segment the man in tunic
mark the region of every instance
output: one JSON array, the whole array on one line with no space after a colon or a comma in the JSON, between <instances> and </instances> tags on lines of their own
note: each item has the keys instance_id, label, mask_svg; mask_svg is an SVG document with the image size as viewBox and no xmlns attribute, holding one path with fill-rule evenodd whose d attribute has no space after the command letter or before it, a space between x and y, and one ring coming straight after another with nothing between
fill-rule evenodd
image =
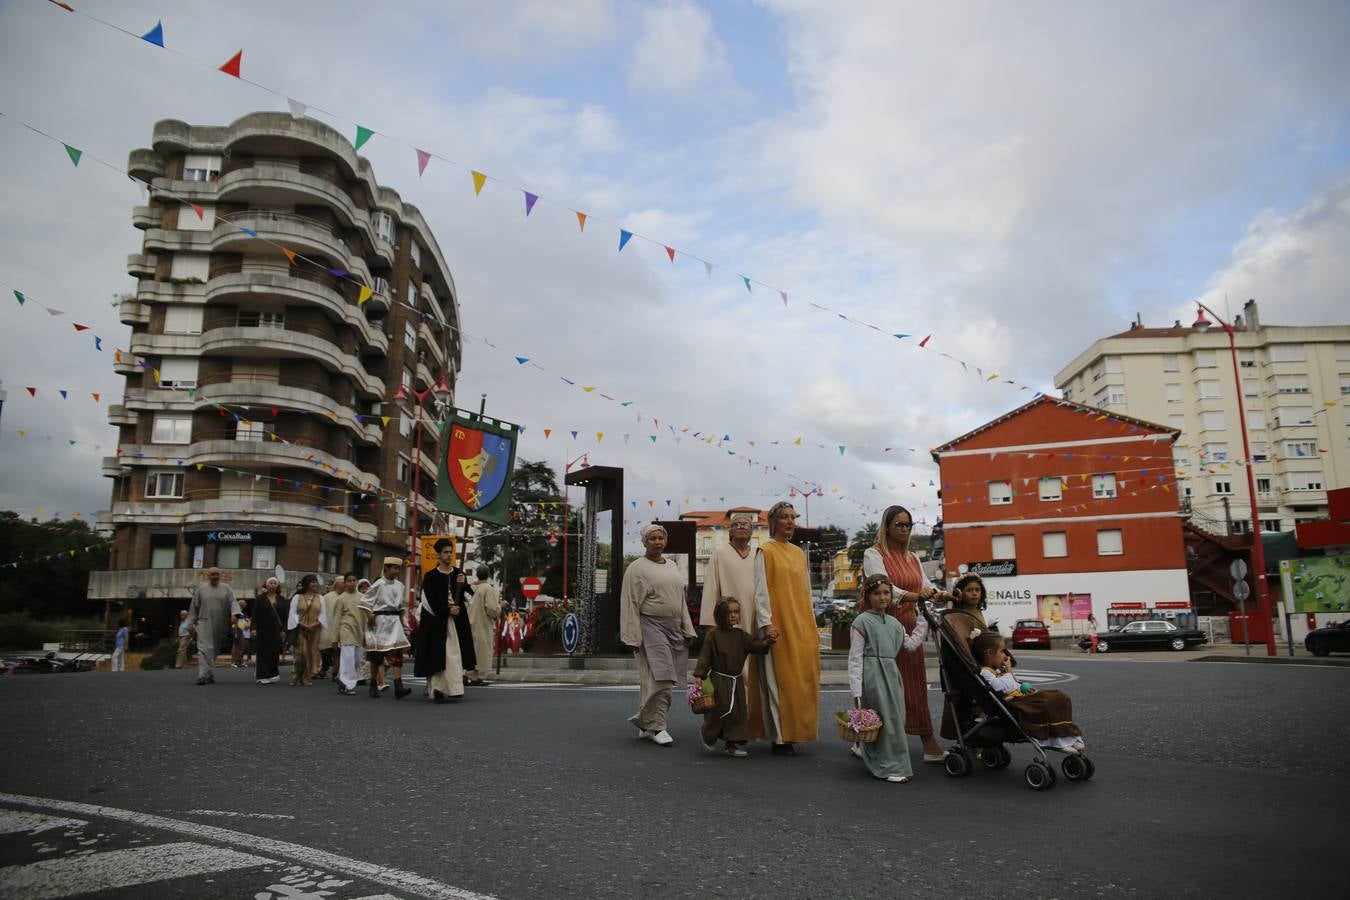
<instances>
[{"instance_id":1,"label":"man in tunic","mask_svg":"<svg viewBox=\"0 0 1350 900\"><path fill-rule=\"evenodd\" d=\"M369 696L376 699L385 687L385 668L390 670L394 680L395 698L401 699L412 691L403 686L401 675L404 651L410 647L405 628L408 605L407 590L398 577L403 567L403 560L398 557L385 557L383 573L363 596L363 601L371 610L373 624L366 634L367 657L371 665Z\"/></svg>"},{"instance_id":2,"label":"man in tunic","mask_svg":"<svg viewBox=\"0 0 1350 900\"><path fill-rule=\"evenodd\" d=\"M473 594L469 602L468 617L472 631L476 661L478 666L490 666L493 654L493 636L496 631L496 622L502 612L498 592L488 580L491 571L485 566L478 566L475 573L476 580L472 586ZM477 672L468 672L468 684L476 686L487 684Z\"/></svg>"},{"instance_id":3,"label":"man in tunic","mask_svg":"<svg viewBox=\"0 0 1350 900\"><path fill-rule=\"evenodd\" d=\"M756 621L754 554L750 545L752 527L757 517L756 513L742 510L729 512L729 542L715 547L706 567L700 613L700 631L706 632L714 626L716 606L721 599L736 599L741 611L739 627L753 638L759 637ZM748 700L746 729L750 738L761 738L765 736L759 686L760 666L748 659L742 672Z\"/></svg>"},{"instance_id":4,"label":"man in tunic","mask_svg":"<svg viewBox=\"0 0 1350 900\"><path fill-rule=\"evenodd\" d=\"M755 617L764 637L777 638L769 654L762 658L759 683L764 733L772 743L773 754L796 755L795 743L817 739L820 673L819 640L811 603L807 554L790 542L796 527L797 514L791 503L779 502L768 513L770 539L755 556Z\"/></svg>"},{"instance_id":5,"label":"man in tunic","mask_svg":"<svg viewBox=\"0 0 1350 900\"><path fill-rule=\"evenodd\" d=\"M640 531L646 554L629 564L625 570L620 597L620 639L624 645L633 648L638 666L640 689L640 708L628 721L638 729L640 738L650 740L660 746L671 746L675 742L667 729L667 716L673 690L677 684L683 687L688 671L688 647L695 635L686 600L686 579L675 561L662 556L668 539L665 529L656 523L649 523Z\"/></svg>"},{"instance_id":6,"label":"man in tunic","mask_svg":"<svg viewBox=\"0 0 1350 900\"><path fill-rule=\"evenodd\" d=\"M213 566L207 572L207 583L198 585L193 594L188 613L188 632L196 637L198 650L198 686L215 682L213 671L216 657L221 645L229 636L234 617L240 614L239 606L231 586L223 583L220 569Z\"/></svg>"},{"instance_id":7,"label":"man in tunic","mask_svg":"<svg viewBox=\"0 0 1350 900\"><path fill-rule=\"evenodd\" d=\"M188 664L192 640L188 628L188 614L187 610L182 610L176 632L177 636L177 654L174 668L186 668Z\"/></svg>"},{"instance_id":8,"label":"man in tunic","mask_svg":"<svg viewBox=\"0 0 1350 900\"><path fill-rule=\"evenodd\" d=\"M354 695L358 679L358 650L364 646L369 616L369 609L362 605L362 595L355 591L340 593L335 601L338 653L338 691L344 695Z\"/></svg>"},{"instance_id":9,"label":"man in tunic","mask_svg":"<svg viewBox=\"0 0 1350 900\"><path fill-rule=\"evenodd\" d=\"M321 680L332 673L332 679L336 682L338 673L337 657L338 649L337 637L336 606L338 596L344 592L355 592L356 578L355 573L347 573L343 576L335 578L330 591L324 596L325 624L321 631L319 640L321 667L317 677Z\"/></svg>"},{"instance_id":10,"label":"man in tunic","mask_svg":"<svg viewBox=\"0 0 1350 900\"><path fill-rule=\"evenodd\" d=\"M439 564L423 577L418 609L414 675L427 678L427 694L437 703L461 700L464 694L464 665L461 654L462 644L456 629L455 617L461 614L467 600L469 589L465 572L453 565L454 543L447 539L440 539L435 545Z\"/></svg>"}]
</instances>

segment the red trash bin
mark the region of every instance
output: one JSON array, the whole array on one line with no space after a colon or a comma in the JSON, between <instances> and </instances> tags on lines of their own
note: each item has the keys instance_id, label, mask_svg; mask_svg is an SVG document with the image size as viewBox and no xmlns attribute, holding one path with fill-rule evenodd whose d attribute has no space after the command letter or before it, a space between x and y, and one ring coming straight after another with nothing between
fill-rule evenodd
<instances>
[{"instance_id":1,"label":"red trash bin","mask_svg":"<svg viewBox=\"0 0 1350 900\"><path fill-rule=\"evenodd\" d=\"M1232 612L1228 615L1232 644L1266 644L1270 634L1270 623L1264 620L1259 613L1245 613Z\"/></svg>"}]
</instances>

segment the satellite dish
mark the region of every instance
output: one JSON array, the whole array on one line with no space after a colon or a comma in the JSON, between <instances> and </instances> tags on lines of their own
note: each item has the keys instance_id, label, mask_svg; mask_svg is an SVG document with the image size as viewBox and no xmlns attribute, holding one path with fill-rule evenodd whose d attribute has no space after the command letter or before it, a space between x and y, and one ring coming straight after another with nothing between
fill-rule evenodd
<instances>
[{"instance_id":1,"label":"satellite dish","mask_svg":"<svg viewBox=\"0 0 1350 900\"><path fill-rule=\"evenodd\" d=\"M279 564L275 566L274 574L280 584L285 585L286 573L284 567Z\"/></svg>"}]
</instances>

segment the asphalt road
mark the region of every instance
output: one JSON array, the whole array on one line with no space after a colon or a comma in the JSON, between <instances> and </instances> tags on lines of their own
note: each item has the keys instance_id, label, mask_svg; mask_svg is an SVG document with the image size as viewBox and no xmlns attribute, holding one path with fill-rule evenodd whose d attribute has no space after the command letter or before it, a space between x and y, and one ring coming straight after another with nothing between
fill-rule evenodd
<instances>
[{"instance_id":1,"label":"asphalt road","mask_svg":"<svg viewBox=\"0 0 1350 900\"><path fill-rule=\"evenodd\" d=\"M1147 662L1025 656L1023 668L1063 673L1097 770L1095 780L1033 793L1020 778L1030 752L1015 746L1013 767L956 781L925 765L908 786L872 780L834 734L831 714L847 702L843 691L821 697L821 739L794 758L771 757L762 742L745 761L706 754L698 745L697 720L682 704L672 712L673 749L638 740L624 720L637 706L633 689L499 686L475 689L458 705L339 696L331 687L256 686L247 671L217 670L219 684L202 688L188 671L0 678L0 721L6 722L7 764L0 768L0 825L22 812L82 822L0 832L0 895L16 897L15 879L53 878L40 897L70 889L42 866L82 856L114 867L144 862L97 854L145 846L220 861L221 868L129 887L112 878L108 896L249 897L280 884L293 886L257 896L458 896L452 889L504 898L607 897L890 897L935 893L964 896L1334 896L1343 892L1342 834L1350 793L1342 755L1350 742L1350 669L1191 662L1161 652Z\"/></svg>"}]
</instances>

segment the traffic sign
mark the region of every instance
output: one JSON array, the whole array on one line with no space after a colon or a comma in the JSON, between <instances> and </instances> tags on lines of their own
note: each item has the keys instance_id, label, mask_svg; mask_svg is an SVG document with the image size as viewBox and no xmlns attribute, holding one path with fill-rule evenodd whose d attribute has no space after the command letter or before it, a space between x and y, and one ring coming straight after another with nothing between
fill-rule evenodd
<instances>
[{"instance_id":1,"label":"traffic sign","mask_svg":"<svg viewBox=\"0 0 1350 900\"><path fill-rule=\"evenodd\" d=\"M1235 581L1240 581L1244 579L1248 571L1247 563L1243 559L1239 558L1233 560L1230 566L1230 572Z\"/></svg>"},{"instance_id":2,"label":"traffic sign","mask_svg":"<svg viewBox=\"0 0 1350 900\"><path fill-rule=\"evenodd\" d=\"M542 588L542 583L537 577L527 576L520 579L522 595L528 600L532 600L536 598L540 595Z\"/></svg>"},{"instance_id":3,"label":"traffic sign","mask_svg":"<svg viewBox=\"0 0 1350 900\"><path fill-rule=\"evenodd\" d=\"M1234 597L1239 601L1246 601L1250 596L1250 588L1247 582L1243 580L1239 580L1234 583L1233 590Z\"/></svg>"},{"instance_id":4,"label":"traffic sign","mask_svg":"<svg viewBox=\"0 0 1350 900\"><path fill-rule=\"evenodd\" d=\"M562 628L562 639L564 652L570 654L576 649L580 635L580 625L578 615L569 612L563 619Z\"/></svg>"}]
</instances>

